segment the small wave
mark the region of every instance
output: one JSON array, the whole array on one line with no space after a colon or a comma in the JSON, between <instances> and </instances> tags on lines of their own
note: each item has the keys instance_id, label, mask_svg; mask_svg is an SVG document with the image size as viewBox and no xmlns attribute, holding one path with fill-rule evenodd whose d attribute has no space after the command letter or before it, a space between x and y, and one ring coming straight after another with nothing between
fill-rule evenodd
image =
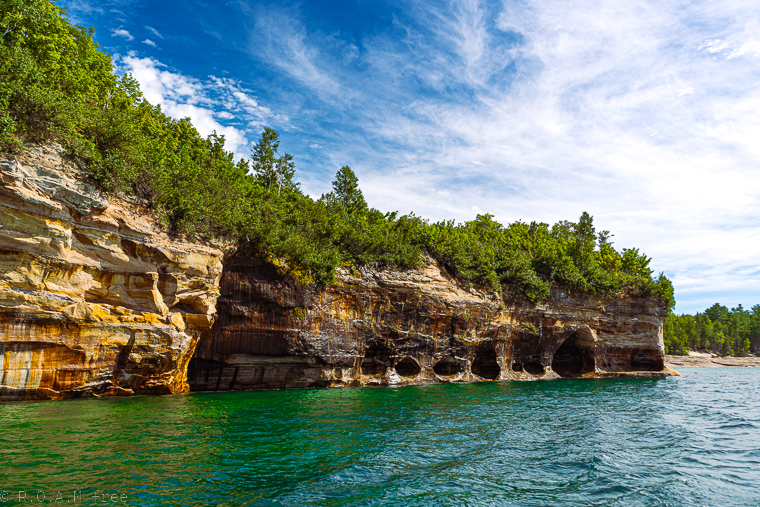
<instances>
[{"instance_id":1,"label":"small wave","mask_svg":"<svg viewBox=\"0 0 760 507\"><path fill-rule=\"evenodd\" d=\"M134 504L271 505L364 505L374 503L406 505L675 505L760 505L760 402L745 393L760 383L760 371L718 372L707 370L669 382L621 381L534 383L528 385L430 386L420 389L381 389L286 391L183 396L179 398L99 400L72 405L31 403L4 413L1 457L10 465L2 468L3 487L41 484L64 489L106 487L125 492Z\"/></svg>"}]
</instances>

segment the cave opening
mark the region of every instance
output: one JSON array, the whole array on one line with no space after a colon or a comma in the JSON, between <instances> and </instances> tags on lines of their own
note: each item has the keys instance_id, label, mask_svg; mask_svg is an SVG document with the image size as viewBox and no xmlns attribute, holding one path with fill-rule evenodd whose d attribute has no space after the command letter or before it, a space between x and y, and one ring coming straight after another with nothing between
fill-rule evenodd
<instances>
[{"instance_id":1,"label":"cave opening","mask_svg":"<svg viewBox=\"0 0 760 507\"><path fill-rule=\"evenodd\" d=\"M462 361L456 360L452 358L443 358L436 363L433 368L434 372L438 375L443 376L452 376L460 374L464 372L464 364Z\"/></svg>"},{"instance_id":2,"label":"cave opening","mask_svg":"<svg viewBox=\"0 0 760 507\"><path fill-rule=\"evenodd\" d=\"M592 357L593 337L577 332L564 341L554 354L552 361L552 368L560 377L569 378L577 377L583 374L593 370L593 361Z\"/></svg>"},{"instance_id":3,"label":"cave opening","mask_svg":"<svg viewBox=\"0 0 760 507\"><path fill-rule=\"evenodd\" d=\"M661 371L664 367L664 362L658 351L652 350L637 350L632 353L631 360L630 362L632 371Z\"/></svg>"},{"instance_id":4,"label":"cave opening","mask_svg":"<svg viewBox=\"0 0 760 507\"><path fill-rule=\"evenodd\" d=\"M512 366L512 370L518 372L522 372L523 370L523 364L519 362L515 362Z\"/></svg>"},{"instance_id":5,"label":"cave opening","mask_svg":"<svg viewBox=\"0 0 760 507\"><path fill-rule=\"evenodd\" d=\"M361 364L361 370L362 374L367 375L376 375L384 373L386 369L386 365L381 359L373 357L365 357Z\"/></svg>"},{"instance_id":6,"label":"cave opening","mask_svg":"<svg viewBox=\"0 0 760 507\"><path fill-rule=\"evenodd\" d=\"M533 375L539 375L545 373L545 367L541 362L537 361L530 361L525 363L523 367L526 372Z\"/></svg>"},{"instance_id":7,"label":"cave opening","mask_svg":"<svg viewBox=\"0 0 760 507\"><path fill-rule=\"evenodd\" d=\"M496 354L493 349L483 349L485 350L478 351L472 364L472 373L485 379L492 380L498 378L501 372L501 369L498 363Z\"/></svg>"},{"instance_id":8,"label":"cave opening","mask_svg":"<svg viewBox=\"0 0 760 507\"><path fill-rule=\"evenodd\" d=\"M392 351L382 342L369 342L364 352L364 356L361 363L361 373L364 375L377 375L385 373L392 362L390 358Z\"/></svg>"},{"instance_id":9,"label":"cave opening","mask_svg":"<svg viewBox=\"0 0 760 507\"><path fill-rule=\"evenodd\" d=\"M417 375L420 373L421 369L418 363L413 359L409 357L405 357L405 358L398 362L395 367L397 374L403 377L412 377Z\"/></svg>"}]
</instances>

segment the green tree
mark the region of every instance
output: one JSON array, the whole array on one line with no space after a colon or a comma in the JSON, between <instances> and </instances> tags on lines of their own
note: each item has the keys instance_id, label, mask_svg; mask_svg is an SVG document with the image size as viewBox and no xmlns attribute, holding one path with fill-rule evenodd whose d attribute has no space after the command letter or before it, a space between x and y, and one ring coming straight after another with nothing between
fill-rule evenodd
<instances>
[{"instance_id":1,"label":"green tree","mask_svg":"<svg viewBox=\"0 0 760 507\"><path fill-rule=\"evenodd\" d=\"M368 208L362 192L358 185L358 178L349 166L345 165L336 173L336 177L332 184L333 190L329 198L338 203L349 216L353 216L363 212Z\"/></svg>"},{"instance_id":2,"label":"green tree","mask_svg":"<svg viewBox=\"0 0 760 507\"><path fill-rule=\"evenodd\" d=\"M656 295L672 309L673 287L664 275L653 278L648 258L636 249L615 250L608 231L596 233L591 214L584 212L576 222L563 221L553 224L515 222L505 226L486 213L462 224L451 220L431 223L412 214L401 216L368 208L354 172L346 165L337 172L332 193L316 202L301 192L295 180L295 164L290 153L279 154L280 136L273 128L265 127L248 160L236 161L226 149L223 135L200 136L189 119L172 119L144 99L137 83L129 74L115 76L112 58L95 43L92 29L70 24L64 10L47 0L0 0L0 150L15 153L31 143L55 140L106 190L136 195L155 210L168 229L197 238L226 237L239 243L240 250L275 260L302 280L329 283L338 264L376 264L407 268L418 265L425 254L435 256L457 279L472 285L537 302L549 296L552 286L604 295ZM760 310L733 309L730 318L703 324L698 334L681 336L692 332L674 321L680 340L709 340L710 346L744 350L744 337L756 348L760 342Z\"/></svg>"},{"instance_id":3,"label":"green tree","mask_svg":"<svg viewBox=\"0 0 760 507\"><path fill-rule=\"evenodd\" d=\"M717 303L714 304L706 310L705 309L705 314L709 317L712 322L717 322L722 321L726 319L728 315L728 308Z\"/></svg>"},{"instance_id":4,"label":"green tree","mask_svg":"<svg viewBox=\"0 0 760 507\"><path fill-rule=\"evenodd\" d=\"M275 192L279 195L283 189L290 191L294 190L298 185L292 181L295 174L295 166L292 155L288 153L278 157L279 135L274 129L266 127L262 133L261 138L254 147L252 151L252 168L255 173L260 184L269 192Z\"/></svg>"},{"instance_id":5,"label":"green tree","mask_svg":"<svg viewBox=\"0 0 760 507\"><path fill-rule=\"evenodd\" d=\"M579 219L578 224L573 224L573 229L574 249L578 258L583 259L590 255L596 247L596 232L593 223L593 217L588 213L584 211Z\"/></svg>"}]
</instances>

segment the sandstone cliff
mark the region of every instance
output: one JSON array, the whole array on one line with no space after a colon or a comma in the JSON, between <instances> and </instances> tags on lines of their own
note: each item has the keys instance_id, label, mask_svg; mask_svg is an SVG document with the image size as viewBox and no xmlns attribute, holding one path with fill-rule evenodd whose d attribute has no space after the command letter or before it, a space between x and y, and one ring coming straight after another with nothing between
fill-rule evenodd
<instances>
[{"instance_id":1,"label":"sandstone cliff","mask_svg":"<svg viewBox=\"0 0 760 507\"><path fill-rule=\"evenodd\" d=\"M76 167L62 159L59 148L48 145L31 149L18 158L0 160L0 399L53 398L106 394L173 393L187 391L186 370L200 333L212 325L224 257L220 249L168 238L145 209L116 197L102 195L94 186L78 179Z\"/></svg>"},{"instance_id":2,"label":"sandstone cliff","mask_svg":"<svg viewBox=\"0 0 760 507\"><path fill-rule=\"evenodd\" d=\"M132 202L99 192L53 145L31 148L23 156L0 160L0 400L132 394L180 393L185 391L293 387L381 385L441 382L621 376L662 376L674 373L663 364L662 323L664 307L657 299L579 297L555 288L549 300L539 306L517 298L502 298L465 287L430 258L418 269L401 272L391 270L341 269L333 286L303 285L286 276L270 263L215 246L192 243L166 235L149 211Z\"/></svg>"},{"instance_id":3,"label":"sandstone cliff","mask_svg":"<svg viewBox=\"0 0 760 507\"><path fill-rule=\"evenodd\" d=\"M560 378L598 378L620 376L659 377L675 373L663 364L662 319L666 313L658 299L604 299L588 296L571 296L560 288L552 291L551 299L538 306L519 299L509 301L464 287L430 258L421 269L406 271L341 270L338 285L323 287L301 285L280 274L270 263L235 255L225 264L216 322L210 331L203 334L190 365L189 380L192 390L228 390L256 388L379 385L492 380L530 380Z\"/></svg>"}]
</instances>

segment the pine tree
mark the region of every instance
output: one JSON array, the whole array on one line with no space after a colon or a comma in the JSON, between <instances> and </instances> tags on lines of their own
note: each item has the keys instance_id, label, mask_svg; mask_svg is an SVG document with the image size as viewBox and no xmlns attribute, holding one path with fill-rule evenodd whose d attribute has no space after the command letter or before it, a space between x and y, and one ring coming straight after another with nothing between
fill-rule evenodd
<instances>
[{"instance_id":1,"label":"pine tree","mask_svg":"<svg viewBox=\"0 0 760 507\"><path fill-rule=\"evenodd\" d=\"M349 216L353 216L367 209L367 205L362 193L358 185L358 178L350 167L347 165L341 168L336 174L336 179L332 184L333 188L332 197L336 202L340 204Z\"/></svg>"},{"instance_id":2,"label":"pine tree","mask_svg":"<svg viewBox=\"0 0 760 507\"><path fill-rule=\"evenodd\" d=\"M295 174L295 168L292 155L286 153L278 158L279 134L273 129L266 127L262 133L261 138L252 151L252 167L258 182L269 192L275 192L279 195L283 189L290 190L298 186L292 181Z\"/></svg>"}]
</instances>

